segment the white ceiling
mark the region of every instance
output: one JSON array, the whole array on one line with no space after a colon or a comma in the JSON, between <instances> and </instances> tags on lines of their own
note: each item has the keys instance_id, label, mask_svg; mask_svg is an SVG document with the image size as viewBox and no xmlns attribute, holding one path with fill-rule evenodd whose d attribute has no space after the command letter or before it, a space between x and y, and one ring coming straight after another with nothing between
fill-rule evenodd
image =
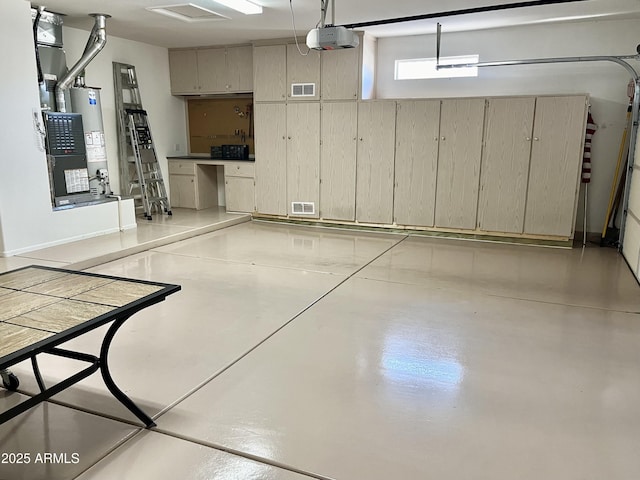
<instances>
[{"instance_id":1,"label":"white ceiling","mask_svg":"<svg viewBox=\"0 0 640 480\"><path fill-rule=\"evenodd\" d=\"M320 21L321 0L290 0L260 0L252 0L263 7L263 14L247 16L224 7L211 0L43 0L47 10L65 14L64 25L89 30L94 24L88 13L105 13L113 16L107 22L107 34L163 47L186 47L243 43L254 40L293 37L291 6L293 7L298 35L304 35ZM522 8L483 13L454 16L382 26L370 27L365 30L377 37L434 33L437 21L442 24L443 32L471 30L538 23L595 19L640 18L640 0L588 0L580 2ZM515 3L519 0L442 0L436 1L410 0L336 0L336 24L347 24L503 4ZM231 18L224 20L195 23L188 23L147 11L147 7L171 5L191 2ZM331 16L329 12L327 24Z\"/></svg>"}]
</instances>

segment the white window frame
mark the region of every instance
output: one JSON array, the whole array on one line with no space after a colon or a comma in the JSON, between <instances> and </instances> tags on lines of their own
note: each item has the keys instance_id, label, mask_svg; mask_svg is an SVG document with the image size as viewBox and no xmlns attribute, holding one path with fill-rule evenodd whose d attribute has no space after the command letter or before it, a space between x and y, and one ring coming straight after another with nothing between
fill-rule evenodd
<instances>
[{"instance_id":1,"label":"white window frame","mask_svg":"<svg viewBox=\"0 0 640 480\"><path fill-rule=\"evenodd\" d=\"M431 58L423 58L401 59L395 60L394 80L433 79L468 77L478 77L478 67L467 67L436 69L436 57ZM478 63L479 59L479 55L471 55L440 57L439 65L449 65Z\"/></svg>"}]
</instances>

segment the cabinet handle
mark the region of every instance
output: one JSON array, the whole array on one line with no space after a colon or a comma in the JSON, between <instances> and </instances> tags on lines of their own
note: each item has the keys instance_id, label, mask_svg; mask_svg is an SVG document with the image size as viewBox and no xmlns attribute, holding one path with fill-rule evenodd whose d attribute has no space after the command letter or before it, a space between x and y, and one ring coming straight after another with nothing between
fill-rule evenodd
<instances>
[{"instance_id":1,"label":"cabinet handle","mask_svg":"<svg viewBox=\"0 0 640 480\"><path fill-rule=\"evenodd\" d=\"M363 141L363 138L361 136L360 141Z\"/></svg>"},{"instance_id":2,"label":"cabinet handle","mask_svg":"<svg viewBox=\"0 0 640 480\"><path fill-rule=\"evenodd\" d=\"M443 136L442 135L441 140L445 141L443 140L446 140L445 136Z\"/></svg>"},{"instance_id":3,"label":"cabinet handle","mask_svg":"<svg viewBox=\"0 0 640 480\"><path fill-rule=\"evenodd\" d=\"M288 136L289 141L291 138L291 136Z\"/></svg>"},{"instance_id":4,"label":"cabinet handle","mask_svg":"<svg viewBox=\"0 0 640 480\"><path fill-rule=\"evenodd\" d=\"M534 141L539 141L539 138L538 137L534 137Z\"/></svg>"},{"instance_id":5,"label":"cabinet handle","mask_svg":"<svg viewBox=\"0 0 640 480\"><path fill-rule=\"evenodd\" d=\"M531 141L531 137L526 137L526 141Z\"/></svg>"},{"instance_id":6,"label":"cabinet handle","mask_svg":"<svg viewBox=\"0 0 640 480\"><path fill-rule=\"evenodd\" d=\"M434 141L438 141L438 137L436 137L438 136L434 137Z\"/></svg>"}]
</instances>

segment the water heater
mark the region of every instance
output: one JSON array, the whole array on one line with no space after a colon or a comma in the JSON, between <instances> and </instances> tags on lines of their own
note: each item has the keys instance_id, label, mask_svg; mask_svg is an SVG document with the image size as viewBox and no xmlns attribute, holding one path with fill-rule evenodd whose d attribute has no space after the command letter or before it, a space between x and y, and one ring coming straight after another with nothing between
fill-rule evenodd
<instances>
[{"instance_id":1,"label":"water heater","mask_svg":"<svg viewBox=\"0 0 640 480\"><path fill-rule=\"evenodd\" d=\"M99 88L85 87L72 87L70 90L72 111L81 114L84 128L84 139L88 172L90 181L90 192L97 199L111 193L103 172L108 171L105 140Z\"/></svg>"}]
</instances>

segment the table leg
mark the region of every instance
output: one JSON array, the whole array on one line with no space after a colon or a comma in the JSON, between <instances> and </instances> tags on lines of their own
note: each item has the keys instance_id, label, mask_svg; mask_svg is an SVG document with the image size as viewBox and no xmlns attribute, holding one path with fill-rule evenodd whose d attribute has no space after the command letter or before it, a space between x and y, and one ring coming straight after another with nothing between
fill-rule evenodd
<instances>
[{"instance_id":1,"label":"table leg","mask_svg":"<svg viewBox=\"0 0 640 480\"><path fill-rule=\"evenodd\" d=\"M129 317L123 317L115 320L110 327L106 334L101 347L100 356L100 369L104 382L111 393L139 419L145 424L148 429L156 426L155 422L145 413L123 392L117 387L110 373L107 360L109 347L117 331Z\"/></svg>"},{"instance_id":2,"label":"table leg","mask_svg":"<svg viewBox=\"0 0 640 480\"><path fill-rule=\"evenodd\" d=\"M46 389L40 371L35 354L31 359L32 367L34 374L36 380L41 393L45 391Z\"/></svg>"}]
</instances>

